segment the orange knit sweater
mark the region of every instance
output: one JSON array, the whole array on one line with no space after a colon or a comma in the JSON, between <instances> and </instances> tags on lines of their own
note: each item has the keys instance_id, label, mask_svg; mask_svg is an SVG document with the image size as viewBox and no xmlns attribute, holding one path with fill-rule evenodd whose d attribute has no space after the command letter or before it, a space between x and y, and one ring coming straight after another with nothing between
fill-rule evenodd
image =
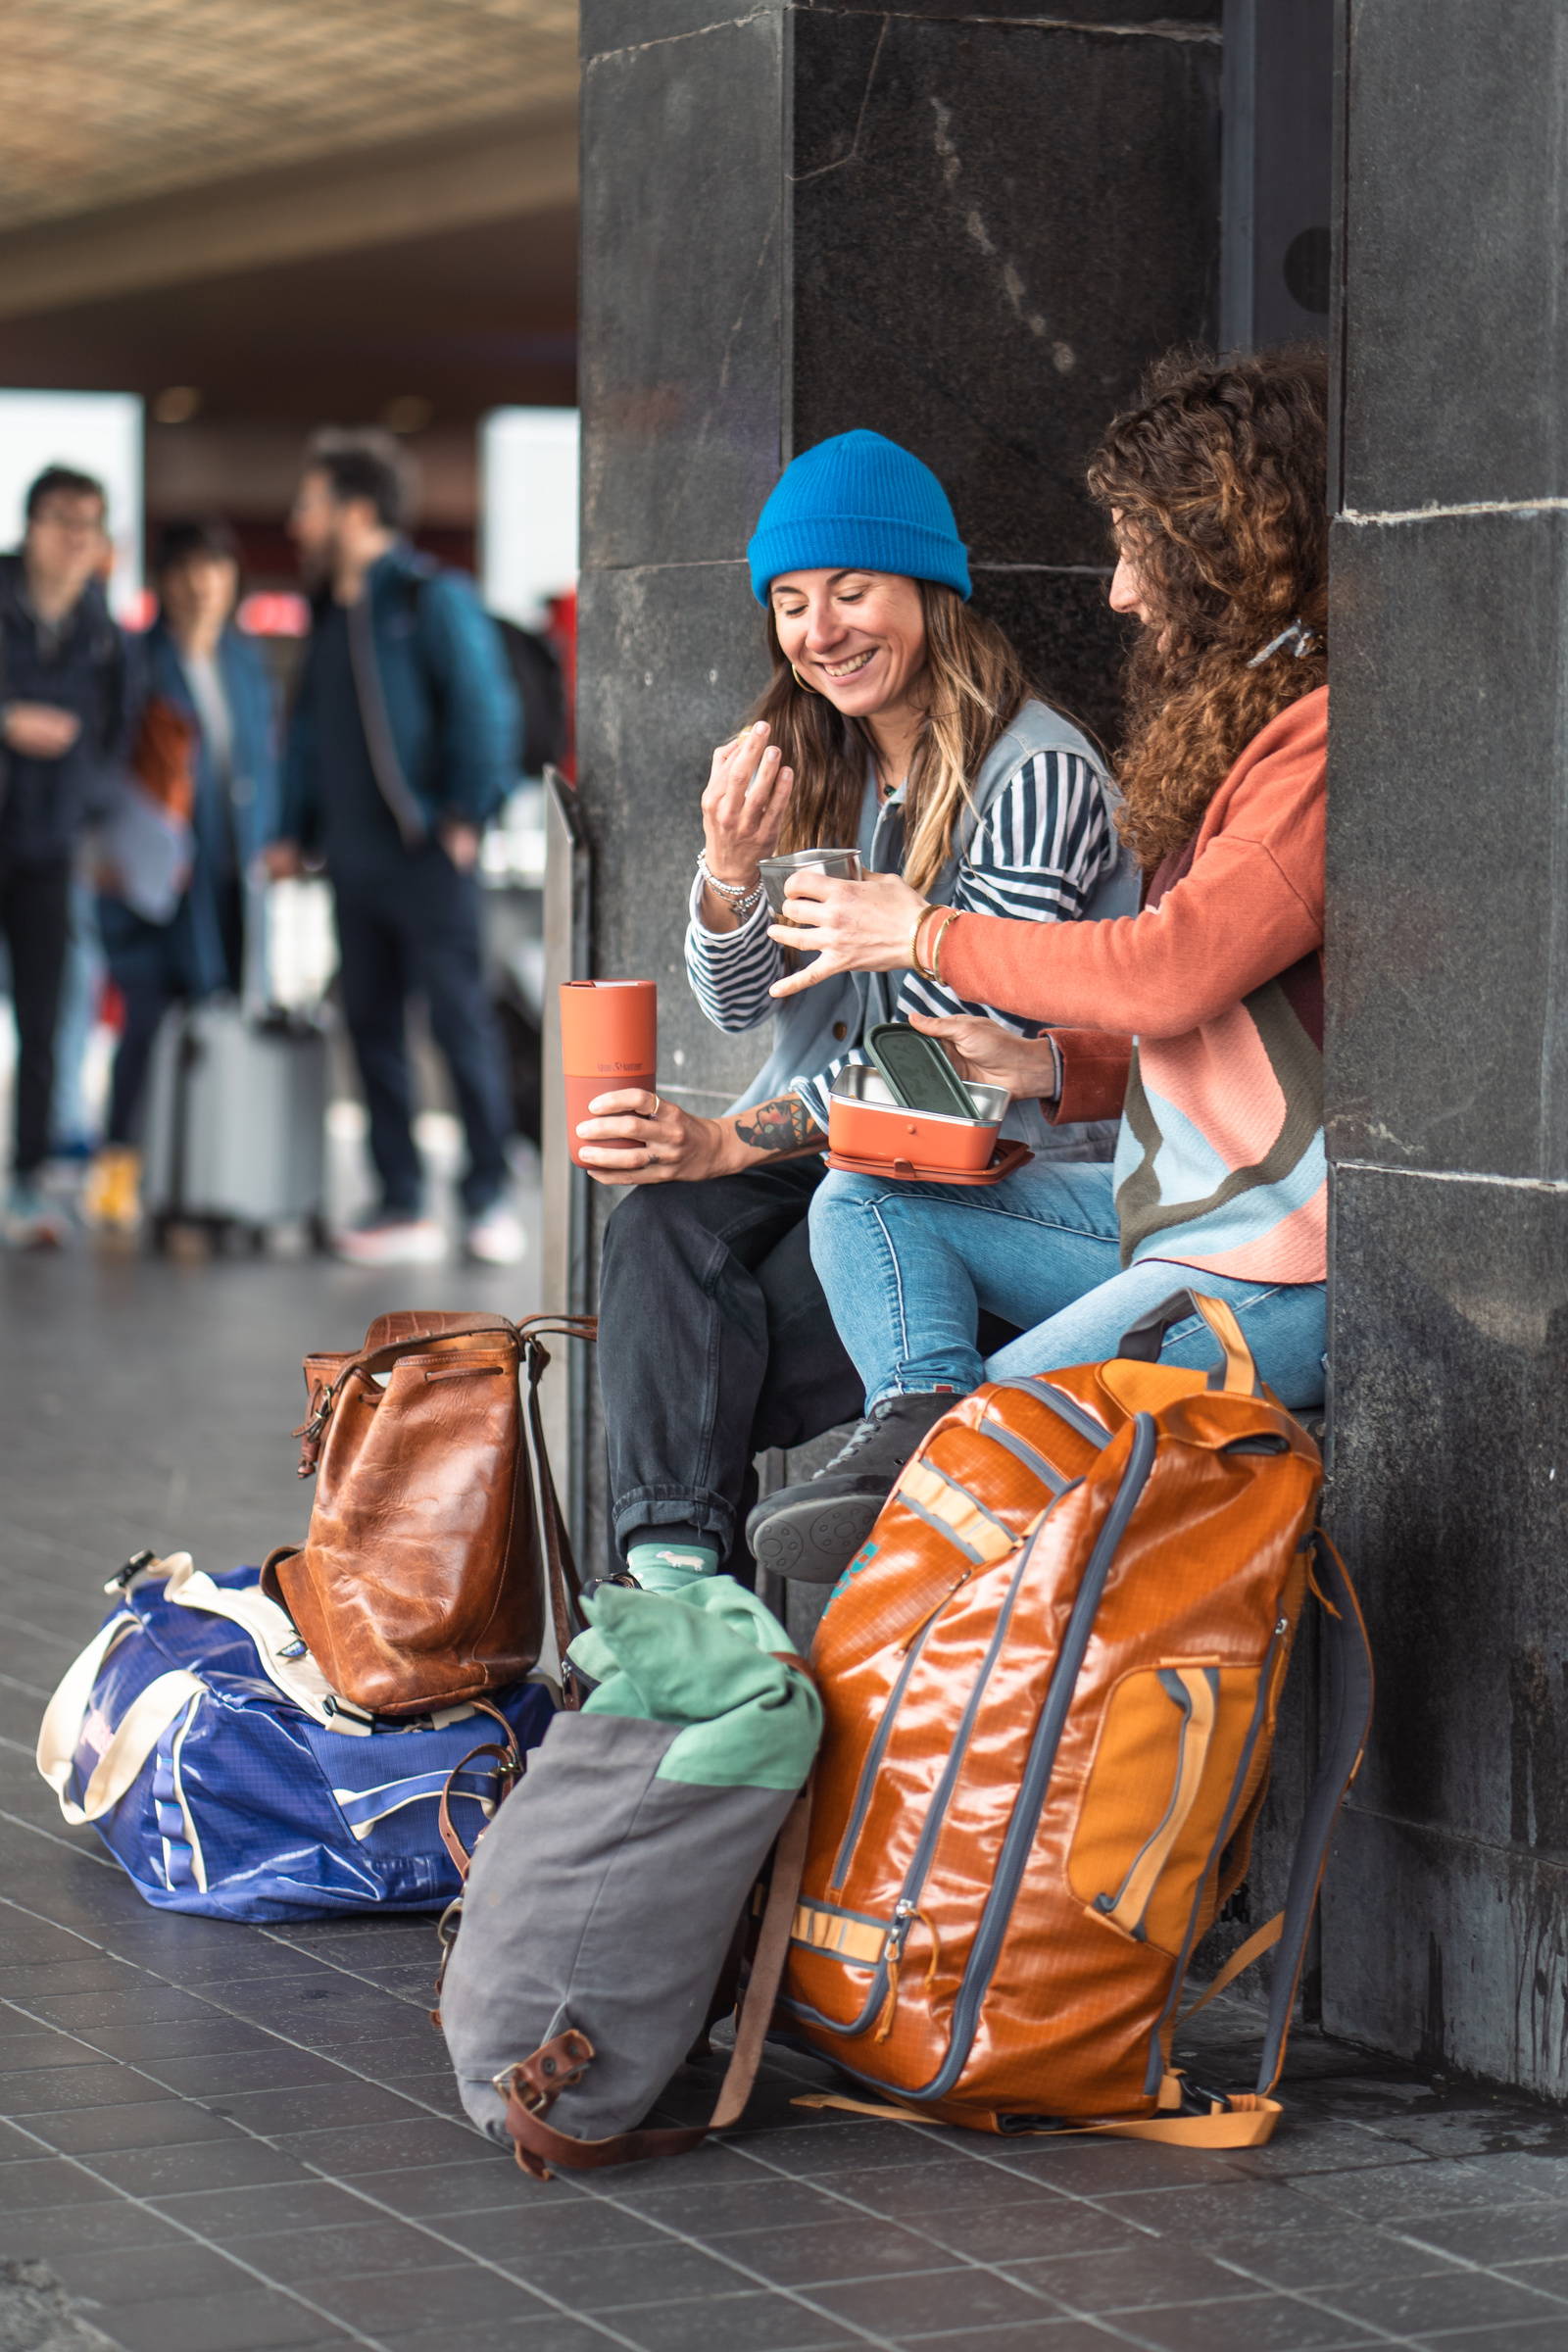
<instances>
[{"instance_id":1,"label":"orange knit sweater","mask_svg":"<svg viewBox=\"0 0 1568 2352\"><path fill-rule=\"evenodd\" d=\"M1318 689L1287 708L1248 745L1210 803L1183 870L1138 915L1093 923L1037 925L966 913L949 922L940 947L943 981L960 997L1051 1023L1063 1072L1054 1117L1071 1121L1124 1112L1114 1170L1124 1263L1153 1256L1235 1276L1276 1282L1320 1281L1326 1271L1326 1176L1322 1133L1322 1062L1318 1016L1323 917L1327 689Z\"/></svg>"}]
</instances>

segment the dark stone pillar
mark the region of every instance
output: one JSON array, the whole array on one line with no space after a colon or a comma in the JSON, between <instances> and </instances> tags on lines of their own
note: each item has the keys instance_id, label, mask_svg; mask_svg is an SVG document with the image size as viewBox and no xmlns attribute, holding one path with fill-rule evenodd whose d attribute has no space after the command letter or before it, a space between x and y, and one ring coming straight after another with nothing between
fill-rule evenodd
<instances>
[{"instance_id":1,"label":"dark stone pillar","mask_svg":"<svg viewBox=\"0 0 1568 2352\"><path fill-rule=\"evenodd\" d=\"M1560 2096L1568 2089L1568 801L1563 778L1564 675L1568 652L1568 308L1563 298L1568 17L1548 0L1348 0L1345 10L1343 385L1335 559L1330 881L1330 1127L1336 1217L1332 1331L1335 1527L1367 1600L1381 1676L1376 1733L1328 1882L1323 1982L1328 2024L1380 2046Z\"/></svg>"},{"instance_id":2,"label":"dark stone pillar","mask_svg":"<svg viewBox=\"0 0 1568 2352\"><path fill-rule=\"evenodd\" d=\"M1214 333L1218 215L1219 0L1054 0L1049 9L904 0L895 14L858 0L767 1L732 11L706 0L584 0L582 390L585 435L580 738L581 797L596 858L594 969L661 980L662 1086L705 1108L720 1108L758 1064L760 1041L722 1041L691 1003L680 965L683 904L700 839L697 805L711 747L733 727L764 678L760 626L740 560L755 515L784 462L828 434L866 425L907 443L943 476L972 550L979 603L1015 633L1048 690L1102 728L1114 725L1118 635L1104 607L1106 536L1081 486L1086 452L1149 357L1173 341Z\"/></svg>"}]
</instances>

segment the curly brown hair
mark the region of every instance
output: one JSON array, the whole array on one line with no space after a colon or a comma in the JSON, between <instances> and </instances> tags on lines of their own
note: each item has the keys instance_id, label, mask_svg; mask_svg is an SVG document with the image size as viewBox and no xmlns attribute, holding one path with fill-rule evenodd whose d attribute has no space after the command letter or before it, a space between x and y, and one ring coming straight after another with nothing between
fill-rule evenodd
<instances>
[{"instance_id":1,"label":"curly brown hair","mask_svg":"<svg viewBox=\"0 0 1568 2352\"><path fill-rule=\"evenodd\" d=\"M1168 354L1148 371L1136 405L1115 417L1089 465L1091 495L1115 515L1120 551L1136 564L1152 616L1133 651L1127 678L1127 722L1117 775L1126 801L1118 818L1124 838L1147 871L1186 844L1240 752L1282 709L1326 681L1328 537L1326 471L1328 386L1326 357L1317 346L1291 346L1226 360L1189 349ZM1290 641L1253 668L1254 658L1296 620L1311 633L1303 654Z\"/></svg>"}]
</instances>

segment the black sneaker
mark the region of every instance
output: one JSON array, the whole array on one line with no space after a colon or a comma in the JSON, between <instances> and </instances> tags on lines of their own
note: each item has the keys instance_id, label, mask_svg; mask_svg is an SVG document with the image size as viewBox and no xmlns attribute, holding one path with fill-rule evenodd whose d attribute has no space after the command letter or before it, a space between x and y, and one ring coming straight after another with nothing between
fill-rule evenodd
<instances>
[{"instance_id":1,"label":"black sneaker","mask_svg":"<svg viewBox=\"0 0 1568 2352\"><path fill-rule=\"evenodd\" d=\"M885 1397L854 1430L846 1443L812 1479L782 1490L756 1504L747 1522L747 1541L760 1571L811 1583L835 1583L867 1537L900 1473L933 1425L959 1400L955 1390L943 1390Z\"/></svg>"}]
</instances>

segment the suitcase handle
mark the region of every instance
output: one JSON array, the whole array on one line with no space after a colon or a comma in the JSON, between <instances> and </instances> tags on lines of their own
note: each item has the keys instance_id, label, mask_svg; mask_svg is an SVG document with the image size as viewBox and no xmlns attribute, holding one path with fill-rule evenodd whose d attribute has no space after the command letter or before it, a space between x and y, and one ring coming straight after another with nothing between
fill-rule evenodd
<instances>
[{"instance_id":1,"label":"suitcase handle","mask_svg":"<svg viewBox=\"0 0 1568 2352\"><path fill-rule=\"evenodd\" d=\"M1210 1390L1224 1390L1234 1394L1262 1396L1262 1388L1255 1364L1233 1309L1225 1301L1188 1289L1173 1294L1128 1328L1114 1351L1118 1357L1151 1363L1157 1362L1164 1337L1175 1324L1196 1315L1204 1322L1223 1351L1223 1363L1209 1374L1207 1385Z\"/></svg>"}]
</instances>

